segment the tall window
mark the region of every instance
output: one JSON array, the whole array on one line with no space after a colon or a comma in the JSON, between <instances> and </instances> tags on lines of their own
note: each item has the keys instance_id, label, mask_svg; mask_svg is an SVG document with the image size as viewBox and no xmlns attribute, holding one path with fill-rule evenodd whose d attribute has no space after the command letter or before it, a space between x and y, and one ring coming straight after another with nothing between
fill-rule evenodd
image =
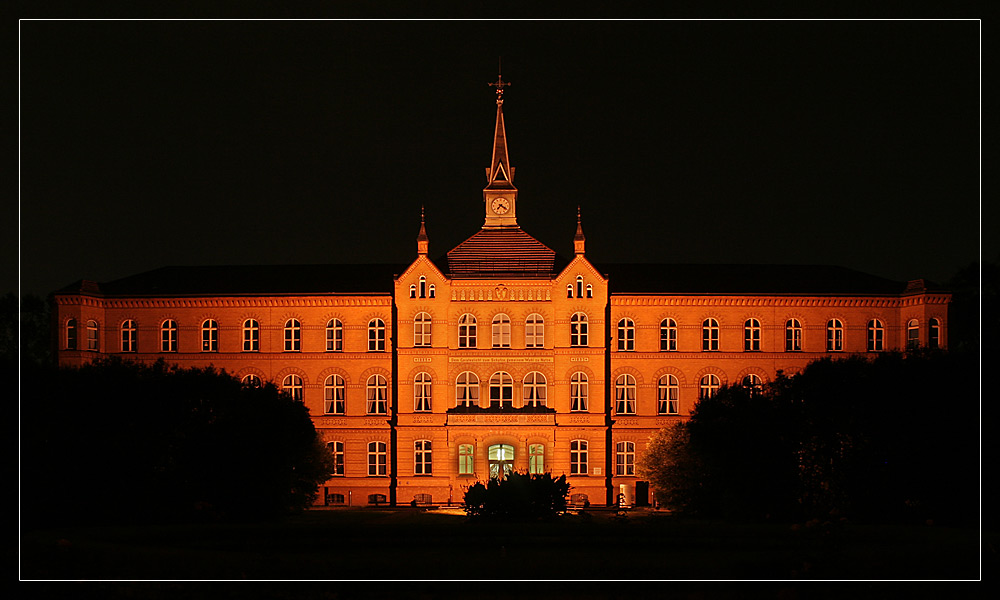
<instances>
[{"instance_id":1,"label":"tall window","mask_svg":"<svg viewBox=\"0 0 1000 600\"><path fill-rule=\"evenodd\" d=\"M342 415L346 413L346 388L344 379L340 375L334 374L327 377L324 384L324 409L326 414L331 414Z\"/></svg>"},{"instance_id":2,"label":"tall window","mask_svg":"<svg viewBox=\"0 0 1000 600\"><path fill-rule=\"evenodd\" d=\"M876 352L883 351L884 347L884 324L878 319L873 319L868 322L867 331L867 349L871 352Z\"/></svg>"},{"instance_id":3,"label":"tall window","mask_svg":"<svg viewBox=\"0 0 1000 600\"><path fill-rule=\"evenodd\" d=\"M135 322L131 320L125 320L121 327L121 351L127 353L137 352L137 328Z\"/></svg>"},{"instance_id":4,"label":"tall window","mask_svg":"<svg viewBox=\"0 0 1000 600\"><path fill-rule=\"evenodd\" d=\"M919 323L917 319L912 319L907 322L907 341L906 346L908 350L913 350L919 348Z\"/></svg>"},{"instance_id":5,"label":"tall window","mask_svg":"<svg viewBox=\"0 0 1000 600\"><path fill-rule=\"evenodd\" d=\"M218 332L219 330L217 322L214 320L210 319L203 322L202 327L202 352L218 352Z\"/></svg>"},{"instance_id":6,"label":"tall window","mask_svg":"<svg viewBox=\"0 0 1000 600\"><path fill-rule=\"evenodd\" d=\"M492 324L492 348L510 348L511 326L509 317L506 314L500 313L493 317Z\"/></svg>"},{"instance_id":7,"label":"tall window","mask_svg":"<svg viewBox=\"0 0 1000 600\"><path fill-rule=\"evenodd\" d=\"M260 330L259 323L253 319L246 319L243 324L243 352L255 352L259 351Z\"/></svg>"},{"instance_id":8,"label":"tall window","mask_svg":"<svg viewBox=\"0 0 1000 600\"><path fill-rule=\"evenodd\" d=\"M344 442L340 441L334 441L332 442L328 442L327 446L333 458L333 469L330 475L335 476L341 476L345 475L345 463Z\"/></svg>"},{"instance_id":9,"label":"tall window","mask_svg":"<svg viewBox=\"0 0 1000 600\"><path fill-rule=\"evenodd\" d=\"M175 321L171 320L166 320L161 325L161 352L177 352L177 325Z\"/></svg>"},{"instance_id":10,"label":"tall window","mask_svg":"<svg viewBox=\"0 0 1000 600\"><path fill-rule=\"evenodd\" d=\"M95 351L95 352L99 350L99 327L97 321L93 320L87 320L87 351Z\"/></svg>"},{"instance_id":11,"label":"tall window","mask_svg":"<svg viewBox=\"0 0 1000 600\"><path fill-rule=\"evenodd\" d=\"M298 352L301 348L301 325L297 319L289 319L284 326L284 352Z\"/></svg>"},{"instance_id":12,"label":"tall window","mask_svg":"<svg viewBox=\"0 0 1000 600\"><path fill-rule=\"evenodd\" d=\"M666 374L661 377L658 382L658 414L665 415L673 415L679 413L679 384L677 378L671 374Z\"/></svg>"},{"instance_id":13,"label":"tall window","mask_svg":"<svg viewBox=\"0 0 1000 600\"><path fill-rule=\"evenodd\" d=\"M291 396L293 400L302 401L303 397L303 383L301 377L295 374L290 374L284 378L282 385L282 390L286 392Z\"/></svg>"},{"instance_id":14,"label":"tall window","mask_svg":"<svg viewBox=\"0 0 1000 600\"><path fill-rule=\"evenodd\" d=\"M745 321L744 328L744 351L753 352L760 351L761 347L761 327L760 322L756 319L752 318Z\"/></svg>"},{"instance_id":15,"label":"tall window","mask_svg":"<svg viewBox=\"0 0 1000 600\"><path fill-rule=\"evenodd\" d=\"M615 410L616 414L635 414L636 384L635 378L629 374L622 374L616 379L615 388L615 397L616 401Z\"/></svg>"},{"instance_id":16,"label":"tall window","mask_svg":"<svg viewBox=\"0 0 1000 600\"><path fill-rule=\"evenodd\" d=\"M699 386L699 398L704 399L712 397L718 392L721 387L721 382L719 376L712 374L707 374L701 378Z\"/></svg>"},{"instance_id":17,"label":"tall window","mask_svg":"<svg viewBox=\"0 0 1000 600\"><path fill-rule=\"evenodd\" d=\"M474 446L471 444L460 444L458 449L459 463L458 475L471 475L475 473L474 464Z\"/></svg>"},{"instance_id":18,"label":"tall window","mask_svg":"<svg viewBox=\"0 0 1000 600\"><path fill-rule=\"evenodd\" d=\"M579 411L584 412L588 410L588 403L589 387L588 378L586 374L582 372L575 372L571 377L570 383L571 387L571 411Z\"/></svg>"},{"instance_id":19,"label":"tall window","mask_svg":"<svg viewBox=\"0 0 1000 600\"><path fill-rule=\"evenodd\" d=\"M530 372L525 377L523 381L523 402L525 406L540 407L546 406L547 395L546 390L546 379L542 373L538 372Z\"/></svg>"},{"instance_id":20,"label":"tall window","mask_svg":"<svg viewBox=\"0 0 1000 600\"><path fill-rule=\"evenodd\" d=\"M479 405L479 377L474 373L466 371L459 374L456 380L456 406L470 407Z\"/></svg>"},{"instance_id":21,"label":"tall window","mask_svg":"<svg viewBox=\"0 0 1000 600\"><path fill-rule=\"evenodd\" d=\"M628 441L616 442L616 475L621 476L633 476L635 473L635 446L634 442Z\"/></svg>"},{"instance_id":22,"label":"tall window","mask_svg":"<svg viewBox=\"0 0 1000 600\"><path fill-rule=\"evenodd\" d=\"M544 445L540 444L529 444L529 474L540 474L544 473Z\"/></svg>"},{"instance_id":23,"label":"tall window","mask_svg":"<svg viewBox=\"0 0 1000 600\"><path fill-rule=\"evenodd\" d=\"M513 380L509 373L501 371L494 373L489 382L490 404L491 408L513 408Z\"/></svg>"},{"instance_id":24,"label":"tall window","mask_svg":"<svg viewBox=\"0 0 1000 600\"><path fill-rule=\"evenodd\" d=\"M587 475L589 471L588 464L588 441L577 439L570 442L570 475Z\"/></svg>"},{"instance_id":25,"label":"tall window","mask_svg":"<svg viewBox=\"0 0 1000 600\"><path fill-rule=\"evenodd\" d=\"M756 395L761 393L763 383L761 377L755 374L748 374L741 380L741 385L749 392L751 396Z\"/></svg>"},{"instance_id":26,"label":"tall window","mask_svg":"<svg viewBox=\"0 0 1000 600\"><path fill-rule=\"evenodd\" d=\"M635 350L635 326L633 321L627 318L623 318L618 323L618 343L617 347L618 351L626 351L630 352Z\"/></svg>"},{"instance_id":27,"label":"tall window","mask_svg":"<svg viewBox=\"0 0 1000 600\"><path fill-rule=\"evenodd\" d=\"M385 323L380 319L372 319L368 325L368 352L384 352L386 349L386 332Z\"/></svg>"},{"instance_id":28,"label":"tall window","mask_svg":"<svg viewBox=\"0 0 1000 600\"><path fill-rule=\"evenodd\" d=\"M77 320L71 318L66 323L66 350L77 350Z\"/></svg>"},{"instance_id":29,"label":"tall window","mask_svg":"<svg viewBox=\"0 0 1000 600\"><path fill-rule=\"evenodd\" d=\"M474 315L466 313L459 318L458 327L458 348L477 348L477 322Z\"/></svg>"},{"instance_id":30,"label":"tall window","mask_svg":"<svg viewBox=\"0 0 1000 600\"><path fill-rule=\"evenodd\" d=\"M419 412L427 412L431 411L431 377L427 372L422 372L417 374L414 380L414 411Z\"/></svg>"},{"instance_id":31,"label":"tall window","mask_svg":"<svg viewBox=\"0 0 1000 600\"><path fill-rule=\"evenodd\" d=\"M582 313L576 313L572 315L570 323L570 342L572 347L586 347L588 344L588 319L586 314Z\"/></svg>"},{"instance_id":32,"label":"tall window","mask_svg":"<svg viewBox=\"0 0 1000 600\"><path fill-rule=\"evenodd\" d=\"M427 298L427 283L426 276L421 275L419 278L418 293L419 298Z\"/></svg>"},{"instance_id":33,"label":"tall window","mask_svg":"<svg viewBox=\"0 0 1000 600\"><path fill-rule=\"evenodd\" d=\"M413 344L416 347L427 347L431 346L431 324L432 326L431 316L425 312L419 312L414 319Z\"/></svg>"},{"instance_id":34,"label":"tall window","mask_svg":"<svg viewBox=\"0 0 1000 600\"><path fill-rule=\"evenodd\" d=\"M827 352L839 352L843 351L844 333L844 328L842 322L838 319L830 319L827 324Z\"/></svg>"},{"instance_id":35,"label":"tall window","mask_svg":"<svg viewBox=\"0 0 1000 600\"><path fill-rule=\"evenodd\" d=\"M386 378L378 373L368 378L366 387L367 395L367 413L382 415L387 414L387 392L388 388Z\"/></svg>"},{"instance_id":36,"label":"tall window","mask_svg":"<svg viewBox=\"0 0 1000 600\"><path fill-rule=\"evenodd\" d=\"M800 322L795 318L787 320L786 324L785 333L785 352L797 352L802 350L802 328Z\"/></svg>"},{"instance_id":37,"label":"tall window","mask_svg":"<svg viewBox=\"0 0 1000 600\"><path fill-rule=\"evenodd\" d=\"M931 318L928 322L928 346L933 349L940 348L940 338L941 328L939 320L935 318Z\"/></svg>"},{"instance_id":38,"label":"tall window","mask_svg":"<svg viewBox=\"0 0 1000 600\"><path fill-rule=\"evenodd\" d=\"M573 298L573 285L571 284L567 284L567 298Z\"/></svg>"},{"instance_id":39,"label":"tall window","mask_svg":"<svg viewBox=\"0 0 1000 600\"><path fill-rule=\"evenodd\" d=\"M576 278L576 297L580 298L584 297L584 279L582 275L578 275Z\"/></svg>"},{"instance_id":40,"label":"tall window","mask_svg":"<svg viewBox=\"0 0 1000 600\"><path fill-rule=\"evenodd\" d=\"M338 319L330 319L326 326L326 352L343 352L343 323Z\"/></svg>"},{"instance_id":41,"label":"tall window","mask_svg":"<svg viewBox=\"0 0 1000 600\"><path fill-rule=\"evenodd\" d=\"M428 291L428 297L432 299L435 298L435 284L429 284Z\"/></svg>"},{"instance_id":42,"label":"tall window","mask_svg":"<svg viewBox=\"0 0 1000 600\"><path fill-rule=\"evenodd\" d=\"M719 351L719 326L718 321L713 318L710 318L703 321L703 351Z\"/></svg>"},{"instance_id":43,"label":"tall window","mask_svg":"<svg viewBox=\"0 0 1000 600\"><path fill-rule=\"evenodd\" d=\"M432 465L431 440L416 440L414 443L414 475L432 475Z\"/></svg>"},{"instance_id":44,"label":"tall window","mask_svg":"<svg viewBox=\"0 0 1000 600\"><path fill-rule=\"evenodd\" d=\"M593 298L593 288L592 284L587 284L586 289L586 297L589 298Z\"/></svg>"},{"instance_id":45,"label":"tall window","mask_svg":"<svg viewBox=\"0 0 1000 600\"><path fill-rule=\"evenodd\" d=\"M677 351L677 325L675 320L671 318L666 318L660 322L660 351Z\"/></svg>"},{"instance_id":46,"label":"tall window","mask_svg":"<svg viewBox=\"0 0 1000 600\"><path fill-rule=\"evenodd\" d=\"M540 314L534 313L527 317L525 327L525 344L526 348L540 348L544 347L544 320Z\"/></svg>"},{"instance_id":47,"label":"tall window","mask_svg":"<svg viewBox=\"0 0 1000 600\"><path fill-rule=\"evenodd\" d=\"M368 443L368 476L386 476L387 472L387 454L385 442L376 441Z\"/></svg>"}]
</instances>

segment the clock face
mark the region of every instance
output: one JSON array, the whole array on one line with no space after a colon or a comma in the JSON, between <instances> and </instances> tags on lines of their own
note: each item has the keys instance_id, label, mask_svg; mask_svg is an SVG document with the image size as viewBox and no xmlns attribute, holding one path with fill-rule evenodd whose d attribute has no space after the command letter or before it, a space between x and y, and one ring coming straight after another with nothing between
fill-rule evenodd
<instances>
[{"instance_id":1,"label":"clock face","mask_svg":"<svg viewBox=\"0 0 1000 600\"><path fill-rule=\"evenodd\" d=\"M492 201L491 208L495 214L502 215L508 212L509 208L509 201L505 198L498 198Z\"/></svg>"}]
</instances>

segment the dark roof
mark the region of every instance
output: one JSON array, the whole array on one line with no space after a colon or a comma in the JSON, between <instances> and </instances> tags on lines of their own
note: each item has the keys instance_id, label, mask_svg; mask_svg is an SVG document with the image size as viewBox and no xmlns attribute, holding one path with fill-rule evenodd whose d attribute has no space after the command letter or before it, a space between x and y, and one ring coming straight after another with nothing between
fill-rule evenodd
<instances>
[{"instance_id":1,"label":"dark roof","mask_svg":"<svg viewBox=\"0 0 1000 600\"><path fill-rule=\"evenodd\" d=\"M554 273L556 268L556 252L519 228L502 228L481 230L447 253L447 272L453 276L548 276Z\"/></svg>"}]
</instances>

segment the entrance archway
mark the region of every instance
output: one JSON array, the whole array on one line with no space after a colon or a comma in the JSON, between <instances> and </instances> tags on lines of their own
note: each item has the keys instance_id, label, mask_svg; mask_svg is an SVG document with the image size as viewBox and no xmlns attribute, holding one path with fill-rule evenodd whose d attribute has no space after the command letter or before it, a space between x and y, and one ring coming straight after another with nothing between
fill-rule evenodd
<instances>
[{"instance_id":1,"label":"entrance archway","mask_svg":"<svg viewBox=\"0 0 1000 600\"><path fill-rule=\"evenodd\" d=\"M497 444L489 446L488 458L490 478L502 478L513 471L514 451L514 446L507 444Z\"/></svg>"}]
</instances>

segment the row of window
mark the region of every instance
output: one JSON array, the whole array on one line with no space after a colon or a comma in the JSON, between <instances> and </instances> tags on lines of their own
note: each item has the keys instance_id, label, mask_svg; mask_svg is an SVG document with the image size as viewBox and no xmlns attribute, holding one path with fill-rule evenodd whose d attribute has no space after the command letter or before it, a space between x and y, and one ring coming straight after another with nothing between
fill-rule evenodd
<instances>
[{"instance_id":1,"label":"row of window","mask_svg":"<svg viewBox=\"0 0 1000 600\"><path fill-rule=\"evenodd\" d=\"M621 318L617 325L617 351L622 352L635 352L635 322L629 318ZM802 352L803 342L803 327L798 319L792 318L785 321L785 342L784 347L786 352ZM830 319L826 325L826 351L831 352L840 352L844 350L844 323L838 319ZM720 327L717 319L709 318L702 322L702 351L718 351L720 347ZM761 351L761 341L762 327L759 319L751 318L744 321L744 351L751 352ZM667 318L660 322L660 351L677 351L678 327L675 319ZM885 347L885 324L879 319L872 319L867 324L867 351L883 351ZM940 346L941 325L937 319L931 318L928 322L928 331L927 342L929 347L936 348ZM920 332L919 320L911 319L907 324L907 348L919 346Z\"/></svg>"},{"instance_id":2,"label":"row of window","mask_svg":"<svg viewBox=\"0 0 1000 600\"><path fill-rule=\"evenodd\" d=\"M380 441L372 441L367 444L367 476L378 477L387 476L387 443ZM615 444L615 476L635 476L635 443L630 441L622 441ZM582 476L589 474L589 442L583 439L570 440L570 475ZM505 444L490 446L488 455L491 478L510 471L513 461L513 447ZM431 440L415 440L413 447L413 475L433 475L432 446ZM459 444L458 449L458 475L473 475L477 471L473 444ZM534 474L545 473L545 449L543 444L529 444L528 449L528 472ZM333 441L326 444L334 459L333 476L346 476L346 455L344 441Z\"/></svg>"}]
</instances>

